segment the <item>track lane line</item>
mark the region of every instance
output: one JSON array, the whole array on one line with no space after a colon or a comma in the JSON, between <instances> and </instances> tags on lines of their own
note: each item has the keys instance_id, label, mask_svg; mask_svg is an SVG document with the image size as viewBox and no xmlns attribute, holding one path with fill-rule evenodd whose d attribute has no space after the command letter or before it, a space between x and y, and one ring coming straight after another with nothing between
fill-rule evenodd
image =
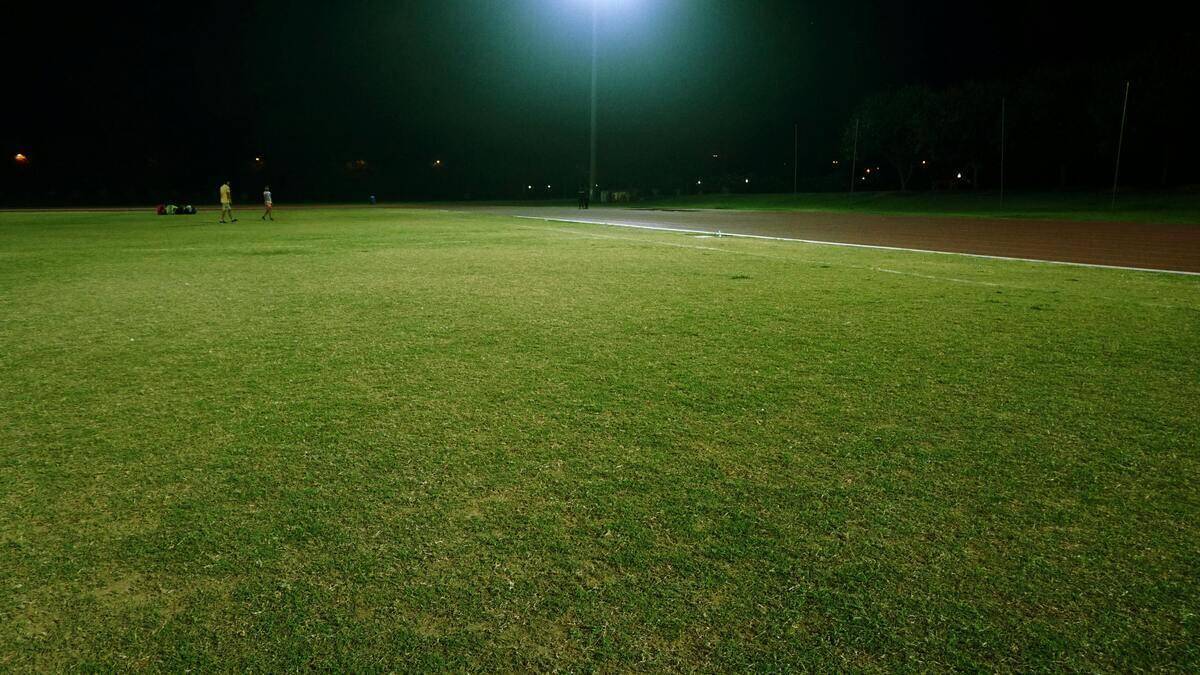
<instances>
[{"instance_id":1,"label":"track lane line","mask_svg":"<svg viewBox=\"0 0 1200 675\"><path fill-rule=\"evenodd\" d=\"M881 250L951 255L997 260L1063 265L1092 268L1170 274L1188 276L1200 276L1200 272L1100 264L1031 258L1014 257L961 252L830 241L748 234L665 226L644 223L578 219L555 217L516 215L512 217L532 220L608 226L692 234L714 235L775 241L785 241L810 244Z\"/></svg>"}]
</instances>

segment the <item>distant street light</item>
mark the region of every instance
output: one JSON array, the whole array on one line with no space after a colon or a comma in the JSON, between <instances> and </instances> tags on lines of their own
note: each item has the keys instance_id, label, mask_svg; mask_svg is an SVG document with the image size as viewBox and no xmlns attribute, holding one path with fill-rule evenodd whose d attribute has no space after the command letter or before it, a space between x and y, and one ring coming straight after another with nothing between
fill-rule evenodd
<instances>
[{"instance_id":1,"label":"distant street light","mask_svg":"<svg viewBox=\"0 0 1200 675\"><path fill-rule=\"evenodd\" d=\"M14 156L14 161L19 164L25 164L28 160L27 156L19 152Z\"/></svg>"}]
</instances>

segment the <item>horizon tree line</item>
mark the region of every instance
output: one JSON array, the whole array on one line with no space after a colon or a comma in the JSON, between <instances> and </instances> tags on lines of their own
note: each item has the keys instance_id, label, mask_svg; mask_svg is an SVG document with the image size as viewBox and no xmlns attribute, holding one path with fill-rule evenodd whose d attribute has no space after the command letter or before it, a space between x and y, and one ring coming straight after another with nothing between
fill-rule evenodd
<instances>
[{"instance_id":1,"label":"horizon tree line","mask_svg":"<svg viewBox=\"0 0 1200 675\"><path fill-rule=\"evenodd\" d=\"M1193 160L1200 151L1198 128L1200 69L1195 67L1195 48L1189 47L1165 48L1117 62L1088 65L1064 65L1039 69L1010 80L974 81L938 89L920 84L902 86L867 97L853 111L842 132L840 165L847 190L852 180L859 189L997 188L1000 184L1002 151L1006 183L1019 188L1098 188L1112 183L1127 81L1130 87L1121 172L1122 180L1143 187L1179 187L1200 180ZM878 166L887 170L864 173Z\"/></svg>"}]
</instances>

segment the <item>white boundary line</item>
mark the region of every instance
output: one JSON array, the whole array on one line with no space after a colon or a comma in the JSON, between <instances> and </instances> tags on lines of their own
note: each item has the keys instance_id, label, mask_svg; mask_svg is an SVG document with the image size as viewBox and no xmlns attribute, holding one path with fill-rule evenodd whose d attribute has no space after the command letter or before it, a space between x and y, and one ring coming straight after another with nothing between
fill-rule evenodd
<instances>
[{"instance_id":1,"label":"white boundary line","mask_svg":"<svg viewBox=\"0 0 1200 675\"><path fill-rule=\"evenodd\" d=\"M704 246L620 236L590 233L576 229L552 228L537 228L551 232L555 232L596 239L613 239L666 246L684 248L785 261L800 262L802 259L710 246ZM1023 287L984 281L927 275L913 272L906 272L878 267L870 267L834 262L806 259L804 262L843 267L850 269L863 270L965 284L1028 290L1035 290Z\"/></svg>"},{"instance_id":2,"label":"white boundary line","mask_svg":"<svg viewBox=\"0 0 1200 675\"><path fill-rule=\"evenodd\" d=\"M1191 276L1200 276L1200 272L1185 271L1063 261L1038 259L901 247L828 241L749 234L719 232L720 237L735 237L779 241L787 241L811 244L882 250L954 255L997 260L1052 264L1104 269L1158 273ZM517 215L516 218L554 222L610 226L691 234L718 235L716 231L608 221L575 219L556 217Z\"/></svg>"}]
</instances>

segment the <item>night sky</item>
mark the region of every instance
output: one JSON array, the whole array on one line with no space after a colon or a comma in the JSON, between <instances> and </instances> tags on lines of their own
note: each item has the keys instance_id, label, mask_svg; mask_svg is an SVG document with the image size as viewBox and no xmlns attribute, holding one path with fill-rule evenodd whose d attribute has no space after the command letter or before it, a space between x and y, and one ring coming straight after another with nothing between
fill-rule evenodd
<instances>
[{"instance_id":1,"label":"night sky","mask_svg":"<svg viewBox=\"0 0 1200 675\"><path fill-rule=\"evenodd\" d=\"M119 3L78 9L64 5L9 9L3 52L5 91L0 141L7 166L18 150L32 159L21 175L8 166L0 196L17 202L35 192L45 199L126 201L169 196L209 202L220 180L230 178L244 195L271 181L278 201L357 198L366 191L388 198L515 196L526 184L551 185L554 196L573 194L587 172L591 0L393 0L386 2ZM600 0L600 174L605 186L650 185L687 175L714 153L764 186L790 184L793 124L799 124L800 174L808 178L828 169L850 111L866 94L908 82L942 86L968 80L1010 77L1043 65L1104 60L1170 41L1186 40L1196 17L1164 3L1144 2L1113 10L1101 3L1009 2L783 2L743 0ZM347 170L346 163L360 158L368 164L360 171Z\"/></svg>"}]
</instances>

